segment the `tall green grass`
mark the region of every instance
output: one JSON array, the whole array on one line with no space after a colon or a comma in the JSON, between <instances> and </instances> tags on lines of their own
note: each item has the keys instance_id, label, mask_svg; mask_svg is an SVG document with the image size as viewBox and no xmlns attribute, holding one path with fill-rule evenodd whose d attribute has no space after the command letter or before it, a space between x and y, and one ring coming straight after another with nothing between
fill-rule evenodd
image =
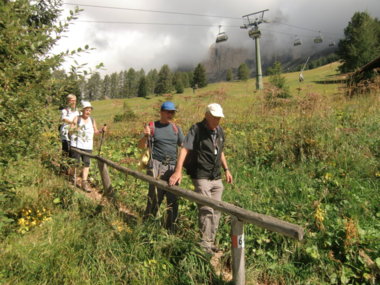
<instances>
[{"instance_id":1,"label":"tall green grass","mask_svg":"<svg viewBox=\"0 0 380 285\"><path fill-rule=\"evenodd\" d=\"M267 96L268 89L261 91L254 90L254 81L211 84L193 94L191 89L180 95L94 102L94 116L99 124L107 123L110 129L102 148L102 155L125 166L137 169L140 150L136 147L144 122L156 119L161 102L171 99L179 106L176 121L187 132L190 125L202 119L206 105L218 101L224 108L226 117L222 122L227 138L226 155L234 177L234 184L226 186L223 199L247 209L298 224L305 228L305 238L301 243L251 225L245 225L247 284L375 284L379 281L380 251L380 197L380 132L379 93L348 99L344 96L344 86L337 83L336 64L329 65L305 72L305 81L301 84L296 73L285 74L293 97L284 99ZM164 204L157 218L143 223L140 218L146 204L147 184L110 169L112 184L116 191L116 199L126 205L138 218L122 216L114 208L91 201L70 187L65 180L55 177L48 161L57 159L56 154L46 151L42 161L25 162L8 169L2 185L8 190L2 195L0 217L10 219L0 223L1 227L0 278L3 283L76 284L226 284L210 265L210 257L199 250L197 243L199 236L196 204L180 199L179 232L169 236L161 227L164 217ZM20 234L18 221L24 210L49 209L49 219L25 232ZM222 216L217 238L219 244L225 253L221 261L223 266L230 269L230 217ZM123 108L134 114L125 121L113 122L114 116L123 112ZM101 187L95 163L91 169L91 181ZM192 190L191 181L186 176L181 187ZM54 149L58 148L51 135L46 134ZM370 264L364 256L368 257L375 265Z\"/></svg>"}]
</instances>

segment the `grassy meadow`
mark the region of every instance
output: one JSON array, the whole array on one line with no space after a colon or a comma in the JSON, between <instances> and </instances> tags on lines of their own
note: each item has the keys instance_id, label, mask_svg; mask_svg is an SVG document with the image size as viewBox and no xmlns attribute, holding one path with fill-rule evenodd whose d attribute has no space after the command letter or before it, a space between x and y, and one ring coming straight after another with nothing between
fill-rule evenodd
<instances>
[{"instance_id":1,"label":"grassy meadow","mask_svg":"<svg viewBox=\"0 0 380 285\"><path fill-rule=\"evenodd\" d=\"M292 98L276 98L276 92L264 77L265 90L255 91L255 80L216 83L195 91L188 89L182 94L126 99L95 101L93 114L99 126L105 123L110 127L101 150L103 156L130 168L137 168L141 151L136 146L143 129L143 123L158 119L160 104L167 99L175 102L178 108L175 121L186 132L192 124L202 119L206 105L215 102L222 104L226 118L221 123L226 132L227 146L225 152L235 183L226 186L223 199L246 209L276 217L302 226L305 230L304 240L299 242L251 225L245 225L246 275L247 284L376 284L380 279L380 91L351 98L345 96L346 88L336 70L337 62L304 72L305 82L298 82L298 73L285 74ZM10 167L4 175L2 184L6 199L0 199L0 271L0 283L7 284L232 284L220 275L210 263L210 257L199 249L196 242L199 238L196 204L181 199L180 203L179 232L170 236L161 226L164 204L158 217L143 223L140 218L146 204L147 184L131 177L126 177L110 169L112 184L116 191L116 199L128 207L134 216L122 216L111 206L90 200L82 193L73 189L67 180L57 175L57 167L51 162L59 159L59 142L55 131L47 131L41 147L41 157L21 162ZM231 268L230 237L230 217L223 215L216 240L225 253L219 262L227 272ZM93 184L101 185L96 163L92 163L90 177ZM192 190L191 182L186 176L181 187Z\"/></svg>"}]
</instances>

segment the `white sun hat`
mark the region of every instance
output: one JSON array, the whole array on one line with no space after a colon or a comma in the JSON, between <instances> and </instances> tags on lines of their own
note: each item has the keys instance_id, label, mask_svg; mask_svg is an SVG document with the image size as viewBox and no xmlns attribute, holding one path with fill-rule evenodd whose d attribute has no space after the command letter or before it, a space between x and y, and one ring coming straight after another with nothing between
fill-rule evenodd
<instances>
[{"instance_id":1,"label":"white sun hat","mask_svg":"<svg viewBox=\"0 0 380 285\"><path fill-rule=\"evenodd\" d=\"M90 108L93 109L93 108L90 102L88 101L82 101L82 110L86 108Z\"/></svg>"},{"instance_id":2,"label":"white sun hat","mask_svg":"<svg viewBox=\"0 0 380 285\"><path fill-rule=\"evenodd\" d=\"M224 117L223 111L222 107L219 104L215 103L211 103L213 104L209 104L206 109L206 112L209 112L212 116L217 117Z\"/></svg>"}]
</instances>

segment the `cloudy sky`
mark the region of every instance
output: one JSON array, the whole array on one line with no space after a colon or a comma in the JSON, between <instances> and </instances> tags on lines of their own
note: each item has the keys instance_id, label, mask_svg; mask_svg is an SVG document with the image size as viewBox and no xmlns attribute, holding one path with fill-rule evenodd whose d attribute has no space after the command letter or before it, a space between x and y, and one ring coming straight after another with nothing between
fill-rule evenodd
<instances>
[{"instance_id":1,"label":"cloudy sky","mask_svg":"<svg viewBox=\"0 0 380 285\"><path fill-rule=\"evenodd\" d=\"M261 48L263 56L274 56L280 54L304 55L327 47L330 42L337 41L343 36L343 32L355 11L368 11L372 17L380 18L380 0L262 0L258 1L246 0L129 0L64 0L64 16L77 6L83 9L77 20L73 23L57 47L57 51L82 47L87 44L94 50L75 59L80 63L89 63L90 67L102 62L106 68L100 73L104 74L126 70L132 67L137 70L143 68L147 71L153 68L159 69L163 64L168 64L173 69L183 66L193 66L206 58L209 48L215 44L215 39L219 31L219 25L222 25L222 31L228 33L228 41L220 44L235 47L242 47L253 50L254 42L249 38L246 30L239 28L243 23L242 16L269 8L263 18L269 22L259 25L262 33ZM325 41L320 45L313 44L313 39L320 34ZM293 43L296 38L301 39L303 45L294 47Z\"/></svg>"}]
</instances>

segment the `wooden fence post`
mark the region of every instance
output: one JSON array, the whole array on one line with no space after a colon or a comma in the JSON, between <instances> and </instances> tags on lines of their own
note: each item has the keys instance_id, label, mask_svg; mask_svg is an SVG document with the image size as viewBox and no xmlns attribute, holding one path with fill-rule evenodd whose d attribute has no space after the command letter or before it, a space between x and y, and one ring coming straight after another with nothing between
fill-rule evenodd
<instances>
[{"instance_id":1,"label":"wooden fence post","mask_svg":"<svg viewBox=\"0 0 380 285\"><path fill-rule=\"evenodd\" d=\"M231 231L232 253L232 265L233 281L235 285L245 285L245 261L244 246L245 248L244 241L244 223L234 216L231 216Z\"/></svg>"},{"instance_id":2,"label":"wooden fence post","mask_svg":"<svg viewBox=\"0 0 380 285\"><path fill-rule=\"evenodd\" d=\"M110 178L108 170L107 164L99 160L98 161L98 165L102 181L103 186L104 196L108 198L112 198L114 193L113 194L113 189L112 187Z\"/></svg>"}]
</instances>

